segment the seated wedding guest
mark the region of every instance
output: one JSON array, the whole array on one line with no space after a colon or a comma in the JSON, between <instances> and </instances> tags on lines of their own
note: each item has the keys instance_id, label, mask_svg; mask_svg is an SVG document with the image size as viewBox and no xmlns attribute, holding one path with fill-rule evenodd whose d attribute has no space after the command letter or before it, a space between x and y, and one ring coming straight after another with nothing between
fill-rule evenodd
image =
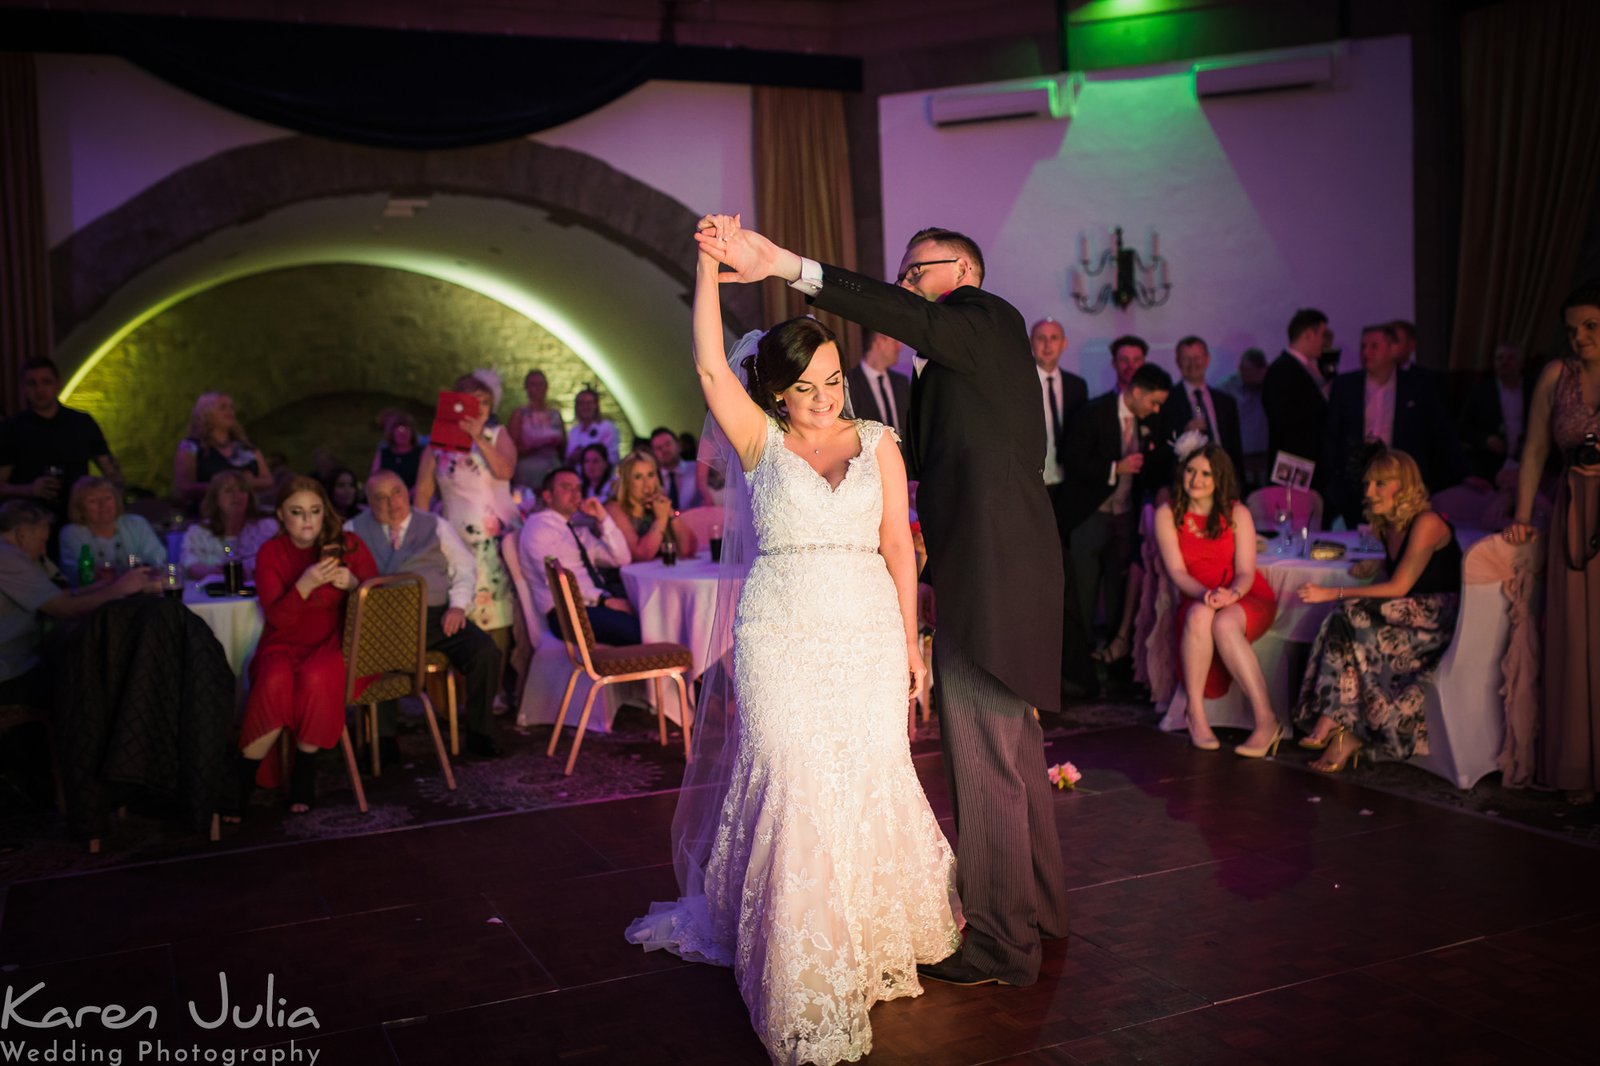
<instances>
[{"instance_id":1,"label":"seated wedding guest","mask_svg":"<svg viewBox=\"0 0 1600 1066\"><path fill-rule=\"evenodd\" d=\"M1473 474L1493 483L1504 466L1517 463L1523 449L1525 429L1537 371L1530 373L1519 347L1502 341L1494 350L1492 372L1475 382L1469 394L1460 420L1461 438L1469 453Z\"/></svg>"},{"instance_id":2,"label":"seated wedding guest","mask_svg":"<svg viewBox=\"0 0 1600 1066\"><path fill-rule=\"evenodd\" d=\"M678 512L700 506L702 502L698 490L697 463L682 456L680 441L674 432L664 427L659 427L652 432L649 442L650 450L656 459L663 490Z\"/></svg>"},{"instance_id":3,"label":"seated wedding guest","mask_svg":"<svg viewBox=\"0 0 1600 1066\"><path fill-rule=\"evenodd\" d=\"M320 480L296 475L280 491L276 513L283 532L263 545L257 558L256 583L265 627L250 666L250 689L239 739L241 753L236 771L237 806L231 817L242 817L255 782L271 788L276 782L278 759L268 759L280 734L287 730L296 747L289 794L291 813L305 813L315 800L316 752L336 746L345 727L345 664L342 645L347 594L379 571L362 539L342 529Z\"/></svg>"},{"instance_id":4,"label":"seated wedding guest","mask_svg":"<svg viewBox=\"0 0 1600 1066\"><path fill-rule=\"evenodd\" d=\"M599 394L592 386L577 393L574 400L575 421L567 437L565 460L570 464L575 462L583 447L593 443L600 443L607 448L609 459L615 464L619 458L619 436L616 424L610 420L601 417Z\"/></svg>"},{"instance_id":5,"label":"seated wedding guest","mask_svg":"<svg viewBox=\"0 0 1600 1066\"><path fill-rule=\"evenodd\" d=\"M645 561L658 557L664 536L671 534L680 557L692 556L696 548L694 533L685 524L672 522L676 510L662 489L655 456L641 449L630 454L617 466L615 495L604 506L623 533L631 561Z\"/></svg>"},{"instance_id":6,"label":"seated wedding guest","mask_svg":"<svg viewBox=\"0 0 1600 1066\"><path fill-rule=\"evenodd\" d=\"M197 399L193 408L187 437L179 443L174 460L174 491L178 498L190 504L197 503L204 495L212 477L225 470L239 469L249 474L251 490L259 492L272 488L273 482L263 455L252 445L239 422L232 399L227 393L206 392Z\"/></svg>"},{"instance_id":7,"label":"seated wedding guest","mask_svg":"<svg viewBox=\"0 0 1600 1066\"><path fill-rule=\"evenodd\" d=\"M1600 787L1600 687L1596 669L1600 659L1600 442L1600 284L1589 282L1570 292L1561 309L1571 354L1555 358L1538 374L1530 406L1513 513L1501 536L1518 545L1545 534L1544 623L1536 779L1540 786L1564 791L1571 805L1592 804ZM1546 464L1553 461L1558 468L1549 523L1538 527L1538 500Z\"/></svg>"},{"instance_id":8,"label":"seated wedding guest","mask_svg":"<svg viewBox=\"0 0 1600 1066\"><path fill-rule=\"evenodd\" d=\"M354 472L344 467L337 467L332 472L331 476L323 481L336 513L343 519L349 519L364 508L361 490Z\"/></svg>"},{"instance_id":9,"label":"seated wedding guest","mask_svg":"<svg viewBox=\"0 0 1600 1066\"><path fill-rule=\"evenodd\" d=\"M1360 578L1382 571L1385 579L1364 588L1302 586L1297 593L1306 604L1340 601L1341 609L1326 619L1315 641L1296 711L1296 720L1312 732L1299 745L1326 753L1311 767L1337 773L1365 748L1374 747L1390 758L1403 759L1428 751L1423 704L1436 669L1454 634L1462 569L1462 553L1450 524L1430 508L1429 498L1414 460L1404 452L1389 450L1372 459L1364 473L1366 515L1384 548L1385 561L1361 561L1350 568Z\"/></svg>"},{"instance_id":10,"label":"seated wedding guest","mask_svg":"<svg viewBox=\"0 0 1600 1066\"><path fill-rule=\"evenodd\" d=\"M0 704L16 704L46 710L52 706L52 682L40 664L41 615L56 620L76 619L113 600L160 588L160 579L149 567L130 570L111 581L95 584L73 593L52 579L59 574L46 556L52 513L44 503L31 500L11 500L0 506Z\"/></svg>"},{"instance_id":11,"label":"seated wedding guest","mask_svg":"<svg viewBox=\"0 0 1600 1066\"><path fill-rule=\"evenodd\" d=\"M1246 491L1265 484L1267 476L1267 422L1263 401L1263 386L1267 365L1264 353L1259 348L1248 348L1240 356L1237 372L1222 381L1219 388L1236 398L1239 414L1240 433L1245 465L1240 472L1242 489Z\"/></svg>"},{"instance_id":12,"label":"seated wedding guest","mask_svg":"<svg viewBox=\"0 0 1600 1066\"><path fill-rule=\"evenodd\" d=\"M426 584L426 645L429 651L442 652L465 678L464 707L467 751L488 759L504 753L491 734L492 707L497 690L501 658L494 641L466 617L477 587L474 555L447 520L413 508L404 483L393 471L381 471L369 479L366 489L370 508L344 524L367 545L381 574L413 573L421 576ZM379 705L380 753L385 761L399 762L396 738L396 703L390 702Z\"/></svg>"},{"instance_id":13,"label":"seated wedding guest","mask_svg":"<svg viewBox=\"0 0 1600 1066\"><path fill-rule=\"evenodd\" d=\"M113 482L105 478L89 476L79 479L72 489L68 506L70 522L61 532L59 556L63 572L76 573L82 551L86 546L90 549L97 571L107 566L120 570L124 568L130 556L137 557L141 564L159 568L167 563L167 552L163 542L143 516L124 513L121 493Z\"/></svg>"},{"instance_id":14,"label":"seated wedding guest","mask_svg":"<svg viewBox=\"0 0 1600 1066\"><path fill-rule=\"evenodd\" d=\"M1163 503L1155 513L1155 534L1168 575L1182 596L1176 612L1176 640L1187 701L1190 742L1206 751L1220 746L1207 721L1204 700L1225 696L1232 680L1238 680L1255 718L1252 734L1234 750L1243 757L1258 758L1276 749L1282 728L1270 705L1264 674L1251 644L1265 633L1276 617L1276 599L1264 576L1256 570L1256 534L1249 511L1241 501L1237 476L1225 448L1209 442L1188 453L1180 438L1179 451L1184 453L1170 503Z\"/></svg>"},{"instance_id":15,"label":"seated wedding guest","mask_svg":"<svg viewBox=\"0 0 1600 1066\"><path fill-rule=\"evenodd\" d=\"M430 510L436 490L441 500L441 513L474 553L477 588L468 615L477 626L493 637L504 655L510 648L516 596L500 554L499 536L521 520L510 490L510 478L515 468L516 452L508 433L490 417L498 405L499 378L486 369L458 378L451 391L477 396L481 413L460 423L472 442L470 451L457 451L432 444L424 451L413 501L418 510Z\"/></svg>"},{"instance_id":16,"label":"seated wedding guest","mask_svg":"<svg viewBox=\"0 0 1600 1066\"><path fill-rule=\"evenodd\" d=\"M273 517L263 514L249 488L249 476L241 471L226 471L212 478L200 507L200 519L186 529L180 548L180 564L188 577L195 578L220 572L226 560L225 546L231 542L234 556L244 565L247 575L254 574L255 561L261 546L278 533L278 523Z\"/></svg>"},{"instance_id":17,"label":"seated wedding guest","mask_svg":"<svg viewBox=\"0 0 1600 1066\"><path fill-rule=\"evenodd\" d=\"M0 499L13 498L37 499L48 504L58 524L67 518L67 489L88 473L91 461L109 479L120 483L122 474L95 419L89 414L58 403L61 380L54 363L46 358L27 359L22 368L22 391L26 408L0 425Z\"/></svg>"},{"instance_id":18,"label":"seated wedding guest","mask_svg":"<svg viewBox=\"0 0 1600 1066\"><path fill-rule=\"evenodd\" d=\"M615 492L614 468L606 447L599 443L586 446L582 451L578 469L584 498L594 498L603 502L609 500Z\"/></svg>"},{"instance_id":19,"label":"seated wedding guest","mask_svg":"<svg viewBox=\"0 0 1600 1066\"><path fill-rule=\"evenodd\" d=\"M517 450L517 462L512 483L537 491L547 473L563 462L566 446L566 428L559 410L548 403L548 380L542 371L534 369L525 376L524 385L528 403L513 412L507 429Z\"/></svg>"},{"instance_id":20,"label":"seated wedding guest","mask_svg":"<svg viewBox=\"0 0 1600 1066\"><path fill-rule=\"evenodd\" d=\"M544 576L546 557L554 557L575 576L577 593L589 618L596 642L609 645L633 645L643 641L636 612L619 587L610 587L601 567L619 568L631 561L623 530L610 512L595 499L583 497L578 473L566 466L549 473L541 492L544 508L528 517L519 538L520 562L537 612L544 614L553 633L562 632L554 610L554 596Z\"/></svg>"},{"instance_id":21,"label":"seated wedding guest","mask_svg":"<svg viewBox=\"0 0 1600 1066\"><path fill-rule=\"evenodd\" d=\"M1317 471L1327 471L1324 495L1327 519L1341 515L1348 530L1360 524L1362 506L1361 473L1372 448L1394 448L1414 458L1426 488L1433 492L1460 483L1469 473L1459 439L1430 376L1420 373L1400 373L1397 365L1401 352L1399 334L1390 323L1363 328L1361 339L1361 370L1338 375L1329 396L1324 445Z\"/></svg>"},{"instance_id":22,"label":"seated wedding guest","mask_svg":"<svg viewBox=\"0 0 1600 1066\"><path fill-rule=\"evenodd\" d=\"M383 437L375 454L369 473L374 474L381 470L390 470L397 474L410 490L415 487L422 451L415 420L408 411L392 411L383 422Z\"/></svg>"}]
</instances>

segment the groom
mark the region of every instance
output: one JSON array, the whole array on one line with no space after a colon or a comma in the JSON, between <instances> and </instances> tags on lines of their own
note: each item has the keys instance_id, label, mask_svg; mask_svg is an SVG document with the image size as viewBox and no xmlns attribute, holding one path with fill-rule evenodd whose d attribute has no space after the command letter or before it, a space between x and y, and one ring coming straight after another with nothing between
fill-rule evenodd
<instances>
[{"instance_id":1,"label":"groom","mask_svg":"<svg viewBox=\"0 0 1600 1066\"><path fill-rule=\"evenodd\" d=\"M968 928L959 952L918 972L953 984L1031 984L1038 978L1042 937L1063 937L1067 932L1064 874L1039 726L1032 708L1058 709L1064 576L1055 522L1041 476L1046 443L1039 411L1043 399L1024 320L1012 305L982 289L984 258L974 241L952 230L930 229L915 234L904 253L895 286L801 257L746 229L722 239L697 233L701 246L734 271L721 280L747 283L780 276L821 308L903 341L917 352L909 425L912 476L919 479L918 513L930 557L922 580L932 584L938 618L934 668L938 691L943 751L959 839L958 886Z\"/></svg>"}]
</instances>

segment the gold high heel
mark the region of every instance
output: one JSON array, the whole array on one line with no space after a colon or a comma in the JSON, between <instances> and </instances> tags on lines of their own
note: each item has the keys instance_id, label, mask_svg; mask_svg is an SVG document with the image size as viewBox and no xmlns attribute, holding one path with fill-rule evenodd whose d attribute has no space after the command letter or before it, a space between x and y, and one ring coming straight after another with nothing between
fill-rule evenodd
<instances>
[{"instance_id":1,"label":"gold high heel","mask_svg":"<svg viewBox=\"0 0 1600 1066\"><path fill-rule=\"evenodd\" d=\"M1303 749L1313 751L1322 751L1327 747L1336 731L1331 731L1319 741L1313 735L1308 735L1297 740L1297 746Z\"/></svg>"},{"instance_id":2,"label":"gold high heel","mask_svg":"<svg viewBox=\"0 0 1600 1066\"><path fill-rule=\"evenodd\" d=\"M1283 726L1279 724L1270 740L1258 748L1249 748L1242 744L1235 747L1235 754L1244 758L1257 759L1266 756L1275 757L1278 748L1283 735Z\"/></svg>"},{"instance_id":3,"label":"gold high heel","mask_svg":"<svg viewBox=\"0 0 1600 1066\"><path fill-rule=\"evenodd\" d=\"M1365 745L1352 746L1346 753L1345 737L1349 734L1348 728L1340 727L1329 737L1329 742L1335 745L1335 755L1340 757L1331 763L1327 763L1327 755L1321 760L1309 764L1311 768L1320 772L1331 774L1341 772L1347 763L1353 771L1358 765Z\"/></svg>"}]
</instances>

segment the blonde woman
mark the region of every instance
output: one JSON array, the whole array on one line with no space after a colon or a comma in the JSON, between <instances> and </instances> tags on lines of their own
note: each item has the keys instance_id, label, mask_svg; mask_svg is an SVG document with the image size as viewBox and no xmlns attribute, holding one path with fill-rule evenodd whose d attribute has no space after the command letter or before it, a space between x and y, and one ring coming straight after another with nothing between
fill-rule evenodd
<instances>
[{"instance_id":1,"label":"blonde woman","mask_svg":"<svg viewBox=\"0 0 1600 1066\"><path fill-rule=\"evenodd\" d=\"M105 477L85 476L74 483L68 505L69 523L62 529L60 540L60 556L63 572L75 574L79 556L86 545L94 556L97 571L108 564L118 570L123 569L129 556L137 556L143 565L158 567L166 565L167 553L162 541L144 517L124 513L121 494L116 485Z\"/></svg>"},{"instance_id":2,"label":"blonde woman","mask_svg":"<svg viewBox=\"0 0 1600 1066\"><path fill-rule=\"evenodd\" d=\"M180 549L180 562L188 577L195 578L220 571L226 561L225 544L233 540L234 555L245 567L247 575L253 575L255 561L259 548L279 532L278 521L260 509L249 487L249 476L244 470L223 471L212 479L200 507L200 520L187 528Z\"/></svg>"},{"instance_id":3,"label":"blonde woman","mask_svg":"<svg viewBox=\"0 0 1600 1066\"><path fill-rule=\"evenodd\" d=\"M1416 462L1404 452L1388 450L1371 459L1364 474L1365 512L1384 548L1385 560L1357 562L1350 573L1362 578L1382 571L1384 579L1364 588L1304 586L1298 592L1303 603L1339 602L1341 609L1325 621L1312 649L1312 664L1303 683L1296 718L1312 731L1299 745L1326 753L1312 768L1337 773L1363 750L1375 747L1390 758L1403 759L1428 750L1423 704L1437 667L1456 628L1463 555L1450 524L1432 509Z\"/></svg>"},{"instance_id":4,"label":"blonde woman","mask_svg":"<svg viewBox=\"0 0 1600 1066\"><path fill-rule=\"evenodd\" d=\"M249 474L251 491L261 492L272 488L273 482L262 454L249 440L239 422L231 396L218 392L206 392L197 399L193 408L187 437L179 443L174 462L174 489L177 496L191 505L198 502L205 494L212 477L225 470L238 469Z\"/></svg>"},{"instance_id":5,"label":"blonde woman","mask_svg":"<svg viewBox=\"0 0 1600 1066\"><path fill-rule=\"evenodd\" d=\"M673 523L674 509L671 501L662 489L657 460L648 451L636 451L623 459L615 473L615 496L605 506L627 540L633 562L645 561L656 557L669 530L680 556L691 556L697 548L693 532L683 523Z\"/></svg>"}]
</instances>

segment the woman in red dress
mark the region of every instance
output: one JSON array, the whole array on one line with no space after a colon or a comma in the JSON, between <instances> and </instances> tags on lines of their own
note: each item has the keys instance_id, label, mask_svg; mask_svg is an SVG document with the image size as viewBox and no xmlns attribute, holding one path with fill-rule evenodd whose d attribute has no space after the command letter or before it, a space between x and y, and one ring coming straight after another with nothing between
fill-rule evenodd
<instances>
[{"instance_id":1,"label":"woman in red dress","mask_svg":"<svg viewBox=\"0 0 1600 1066\"><path fill-rule=\"evenodd\" d=\"M277 518L283 531L260 547L256 562L256 585L266 624L250 668L251 687L240 737L240 814L245 809L254 782L269 787L276 783L276 760L264 760L283 731L287 730L301 756L295 759L290 784L290 812L309 811L315 792L315 752L337 745L345 725L345 662L341 645L347 593L379 572L369 551L357 535L344 532L320 481L296 475L278 493Z\"/></svg>"},{"instance_id":2,"label":"woman in red dress","mask_svg":"<svg viewBox=\"0 0 1600 1066\"><path fill-rule=\"evenodd\" d=\"M1208 443L1184 459L1170 504L1163 504L1155 514L1155 533L1168 574L1182 596L1176 614L1176 634L1187 703L1190 740L1198 749L1214 750L1221 746L1206 720L1204 698L1217 698L1227 693L1231 680L1238 680L1252 709L1255 727L1245 742L1234 749L1238 755L1256 759L1276 749L1282 727L1270 707L1265 679L1251 644L1270 627L1276 615L1276 600L1264 577L1256 571L1256 533L1248 509L1240 502L1237 476L1224 449Z\"/></svg>"}]
</instances>

